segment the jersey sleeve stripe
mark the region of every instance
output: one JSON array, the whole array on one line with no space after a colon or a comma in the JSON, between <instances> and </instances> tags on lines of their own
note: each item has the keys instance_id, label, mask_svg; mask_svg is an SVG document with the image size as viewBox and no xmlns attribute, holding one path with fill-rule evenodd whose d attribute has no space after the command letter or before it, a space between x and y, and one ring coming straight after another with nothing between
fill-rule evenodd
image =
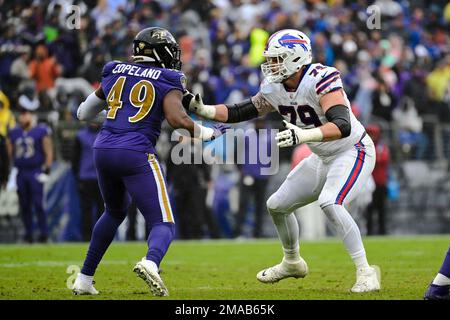
<instances>
[{"instance_id":1,"label":"jersey sleeve stripe","mask_svg":"<svg viewBox=\"0 0 450 320\"><path fill-rule=\"evenodd\" d=\"M329 85L337 80L339 80L339 76L336 76L325 83L320 87L316 89L316 93L319 94L326 89Z\"/></svg>"},{"instance_id":2,"label":"jersey sleeve stripe","mask_svg":"<svg viewBox=\"0 0 450 320\"><path fill-rule=\"evenodd\" d=\"M342 87L340 86L338 87L334 87L336 88L331 89L326 93L328 93L342 89Z\"/></svg>"},{"instance_id":3,"label":"jersey sleeve stripe","mask_svg":"<svg viewBox=\"0 0 450 320\"><path fill-rule=\"evenodd\" d=\"M322 79L316 84L316 89L318 88L324 83L331 78L335 76L338 76L340 74L339 71L334 71L336 72L333 72Z\"/></svg>"}]
</instances>

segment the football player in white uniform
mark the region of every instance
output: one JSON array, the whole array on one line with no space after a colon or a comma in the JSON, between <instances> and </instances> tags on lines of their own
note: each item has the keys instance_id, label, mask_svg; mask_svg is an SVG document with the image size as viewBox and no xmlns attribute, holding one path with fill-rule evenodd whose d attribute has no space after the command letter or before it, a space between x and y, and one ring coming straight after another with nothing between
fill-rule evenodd
<instances>
[{"instance_id":1,"label":"football player in white uniform","mask_svg":"<svg viewBox=\"0 0 450 320\"><path fill-rule=\"evenodd\" d=\"M244 121L276 111L283 116L286 129L275 136L279 147L288 147L306 142L314 154L301 162L291 171L282 185L267 201L267 207L275 225L282 244L284 255L281 263L261 271L257 274L257 279L264 283L273 283L288 277L303 278L308 274L308 265L299 253L299 233L297 221L293 211L312 202L317 200L325 214L337 231L356 266L356 282L351 289L352 292L367 292L380 290L379 268L368 264L359 228L344 206L357 196L371 174L375 163L375 154L374 145L361 123L353 115L337 69L317 63L312 63L312 56L310 40L305 34L297 30L287 29L274 33L268 40L264 54L267 61L260 66L265 77L256 95L235 105L204 105L200 95L194 95L188 92L184 95L183 106L203 117L217 121L230 123Z\"/></svg>"}]
</instances>

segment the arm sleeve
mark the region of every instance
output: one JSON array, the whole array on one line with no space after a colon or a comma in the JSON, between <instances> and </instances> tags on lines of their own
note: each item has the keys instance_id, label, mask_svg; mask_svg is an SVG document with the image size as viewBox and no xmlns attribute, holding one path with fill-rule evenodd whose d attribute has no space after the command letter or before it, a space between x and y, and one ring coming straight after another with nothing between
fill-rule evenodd
<instances>
[{"instance_id":1,"label":"arm sleeve","mask_svg":"<svg viewBox=\"0 0 450 320\"><path fill-rule=\"evenodd\" d=\"M91 121L95 119L99 113L105 109L105 101L101 99L96 96L95 92L93 92L87 97L85 101L82 102L78 108L77 113L77 117L79 120L86 121ZM106 112L105 115L106 117Z\"/></svg>"},{"instance_id":2,"label":"arm sleeve","mask_svg":"<svg viewBox=\"0 0 450 320\"><path fill-rule=\"evenodd\" d=\"M328 121L334 123L339 129L343 138L348 137L351 132L351 122L350 118L349 107L342 105L336 105L329 108L325 113L325 115Z\"/></svg>"},{"instance_id":3,"label":"arm sleeve","mask_svg":"<svg viewBox=\"0 0 450 320\"><path fill-rule=\"evenodd\" d=\"M102 75L101 73L102 78L105 77L112 71L116 64L120 63L120 61L114 60L116 61L111 61L105 64L102 70Z\"/></svg>"},{"instance_id":4,"label":"arm sleeve","mask_svg":"<svg viewBox=\"0 0 450 320\"><path fill-rule=\"evenodd\" d=\"M258 111L255 106L251 100L252 99L247 99L243 101L232 106L228 105L224 105L227 107L228 111L228 118L226 122L229 123L235 123L249 120L258 117Z\"/></svg>"}]
</instances>

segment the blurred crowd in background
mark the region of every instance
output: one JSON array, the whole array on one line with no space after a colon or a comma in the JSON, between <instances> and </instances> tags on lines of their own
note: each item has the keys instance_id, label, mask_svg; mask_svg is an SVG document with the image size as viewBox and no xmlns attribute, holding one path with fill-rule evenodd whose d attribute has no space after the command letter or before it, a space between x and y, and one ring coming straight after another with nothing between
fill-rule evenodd
<instances>
[{"instance_id":1,"label":"blurred crowd in background","mask_svg":"<svg viewBox=\"0 0 450 320\"><path fill-rule=\"evenodd\" d=\"M206 103L234 103L257 93L262 76L259 67L263 60L262 53L268 37L275 31L288 28L299 29L312 39L313 61L339 68L354 113L366 127L371 126L380 143L383 160L381 178L375 178L376 186L385 188L381 201L397 200L398 206L381 206L381 210L401 211L401 188L415 186L408 172L419 169L447 174L450 155L450 51L449 47L450 5L447 1L403 1L381 0L376 1L226 0L148 0L136 1L114 0L88 0L12 1L0 0L0 134L5 137L9 128L15 125L14 119L20 106L35 110L40 120L52 127L55 143L56 163L68 163L79 183L80 179L74 156L80 153L79 130L86 130L85 125L77 121L75 114L79 103L100 84L102 65L111 60L129 60L133 38L138 31L146 27L159 26L166 28L176 36L182 50L182 60L190 91L202 94ZM287 172L282 169L275 177L263 177L242 166L172 166L168 157L170 128L165 128L166 137L162 136L158 146L166 168L181 226L178 234L180 238L257 237L274 235L273 230L264 229L266 195L277 187ZM263 122L243 124L259 128L280 128L279 115L271 114ZM293 150L283 150L280 154L282 164L290 165ZM394 233L396 228L386 228L385 224L394 223L392 218L376 230L367 233ZM204 198L198 203L190 187L193 183L200 186ZM367 22L373 12L379 15L379 26ZM440 210L450 210L450 204L442 203ZM376 6L375 11L366 11L371 4ZM412 163L412 169L402 166L407 162ZM241 199L247 195L251 206ZM136 221L136 215L132 213L130 220ZM372 221L362 214L362 220ZM129 239L137 236L131 231ZM442 181L436 178L435 185Z\"/></svg>"}]
</instances>

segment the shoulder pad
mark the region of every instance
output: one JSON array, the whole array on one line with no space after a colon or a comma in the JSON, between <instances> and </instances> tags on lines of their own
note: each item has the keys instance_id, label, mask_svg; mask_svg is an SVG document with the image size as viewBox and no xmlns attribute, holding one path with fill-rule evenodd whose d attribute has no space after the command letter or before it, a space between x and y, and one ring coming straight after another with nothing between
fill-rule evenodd
<instances>
[{"instance_id":1,"label":"shoulder pad","mask_svg":"<svg viewBox=\"0 0 450 320\"><path fill-rule=\"evenodd\" d=\"M343 87L342 82L340 78L340 72L336 68L332 67L325 66L325 68L320 70L319 74L315 78L316 83L314 88L317 95L321 94L325 94L333 90Z\"/></svg>"},{"instance_id":2,"label":"shoulder pad","mask_svg":"<svg viewBox=\"0 0 450 320\"><path fill-rule=\"evenodd\" d=\"M121 63L121 61L117 60L112 60L114 61L107 62L104 66L102 72L102 76L109 74L116 64Z\"/></svg>"},{"instance_id":3,"label":"shoulder pad","mask_svg":"<svg viewBox=\"0 0 450 320\"><path fill-rule=\"evenodd\" d=\"M47 134L51 134L52 132L51 127L44 123L40 123L39 125L38 123L38 128Z\"/></svg>"},{"instance_id":4,"label":"shoulder pad","mask_svg":"<svg viewBox=\"0 0 450 320\"><path fill-rule=\"evenodd\" d=\"M187 79L184 73L180 71L173 69L165 69L165 72L164 72L167 76L168 80L169 80L175 84L178 87L183 89L183 91L186 90L187 84Z\"/></svg>"},{"instance_id":5,"label":"shoulder pad","mask_svg":"<svg viewBox=\"0 0 450 320\"><path fill-rule=\"evenodd\" d=\"M323 66L322 64L323 67L324 68L319 71L319 77L322 78L323 78L332 73L336 72L340 73L339 72L335 67L327 66Z\"/></svg>"}]
</instances>

